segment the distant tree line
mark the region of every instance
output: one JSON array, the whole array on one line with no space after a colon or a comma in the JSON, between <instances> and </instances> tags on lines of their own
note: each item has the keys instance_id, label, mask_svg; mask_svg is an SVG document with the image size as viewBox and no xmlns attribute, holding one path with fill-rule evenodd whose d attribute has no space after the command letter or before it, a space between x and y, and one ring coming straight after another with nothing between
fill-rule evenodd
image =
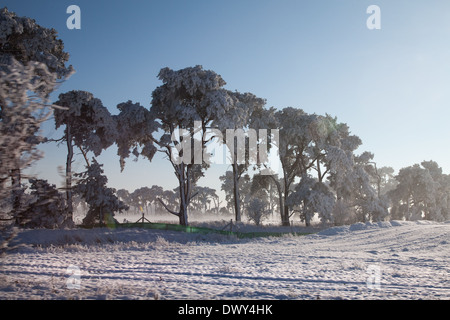
<instances>
[{"instance_id":1,"label":"distant tree line","mask_svg":"<svg viewBox=\"0 0 450 320\"><path fill-rule=\"evenodd\" d=\"M225 89L226 82L216 73L198 66L175 70L163 68L157 76L163 84L153 90L151 106L146 108L138 103L130 101L119 103L115 114L90 92L74 90L60 94L56 102L49 102L49 95L73 73L73 67L66 66L69 56L55 30L43 28L30 18L20 17L4 8L0 12L0 192L3 220L11 220L17 225L55 227L73 226L74 194L88 204L87 214L82 223L88 226L104 225L113 219L115 213L127 210L148 210L150 204L177 217L182 225L189 225L189 212L232 213L237 222L245 215L258 224L268 215L278 215L280 223L287 226L295 215L308 226L314 218L334 225L391 219L424 219L441 221L450 219L450 176L443 173L437 162L427 161L401 169L395 176L393 168L377 166L372 152L355 153L363 143L358 136L351 134L348 126L329 114L321 115L307 113L301 109L290 107L282 108L266 107L266 101L250 93L242 93ZM113 145L117 146L119 164L123 171L128 158L152 160L157 152L162 153L171 164L178 186L173 190L164 190L155 184L130 192L107 187L107 178L96 157ZM271 148L276 148L280 171L268 173L267 163L251 163L249 153L239 160L237 154L237 143L226 141L223 133L231 129L247 132L251 129L270 131ZM60 191L45 180L24 176L22 171L43 156L37 147L43 143L63 143L67 152L64 187ZM206 175L209 165L207 147L213 140L230 148L230 169L221 178L226 204L222 206L215 189L198 186L199 179ZM49 139L41 135L40 126L52 113L56 129L64 127L64 134L59 139ZM85 172L72 172L72 162L77 151L85 160ZM205 156L198 161L195 150ZM245 144L250 146L250 137L246 136ZM278 139L274 138L273 128L277 130ZM29 186L23 178L29 178Z\"/></svg>"},{"instance_id":2,"label":"distant tree line","mask_svg":"<svg viewBox=\"0 0 450 320\"><path fill-rule=\"evenodd\" d=\"M128 206L128 211L136 214L140 214L144 213L147 216L157 216L166 215L167 211L162 203L170 203L173 208L179 205L179 192L178 187L172 190L165 190L160 186L154 185L151 187L142 187L130 192L125 189L121 189L117 190L116 195L122 202ZM229 211L219 210L224 208L220 206L222 202L216 192L216 190L208 187L195 186L194 189L197 194L193 199L190 205L190 213L198 215L227 215Z\"/></svg>"}]
</instances>

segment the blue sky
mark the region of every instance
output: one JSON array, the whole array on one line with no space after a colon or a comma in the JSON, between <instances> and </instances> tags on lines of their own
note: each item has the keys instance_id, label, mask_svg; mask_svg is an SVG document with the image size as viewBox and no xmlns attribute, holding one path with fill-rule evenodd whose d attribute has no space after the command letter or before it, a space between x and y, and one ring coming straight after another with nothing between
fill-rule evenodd
<instances>
[{"instance_id":1,"label":"blue sky","mask_svg":"<svg viewBox=\"0 0 450 320\"><path fill-rule=\"evenodd\" d=\"M227 89L253 93L267 100L267 105L279 108L290 106L301 108L310 113L330 114L349 125L351 131L362 139L363 144L359 151L372 151L379 166L391 166L396 170L426 160L436 160L446 173L450 173L450 61L450 1L377 1L373 0L311 1L292 0L188 1L81 1L42 1L5 0L0 4L22 16L33 17L40 25L56 28L71 57L70 62L77 71L55 94L75 89L91 91L113 114L117 114L116 104L131 100L150 108L151 93L160 83L156 76L162 67L178 69L199 64L220 74L227 83ZM98 158L103 163L111 187L133 190L142 186L160 185L166 188L176 188L177 181L167 160L156 158L152 164L142 158L137 162L129 161L121 174L115 148L110 148ZM46 156L30 171L59 185L63 179L58 174L56 167L65 165L65 147L44 146ZM381 30L369 30L366 26L367 6L377 4L381 10ZM66 7L76 3L81 9L81 30L68 30ZM226 166L218 166L210 169L199 183L219 189L218 177L226 170ZM46 134L55 138L62 135L50 121L44 128ZM83 157L78 156L74 169L83 170Z\"/></svg>"}]
</instances>

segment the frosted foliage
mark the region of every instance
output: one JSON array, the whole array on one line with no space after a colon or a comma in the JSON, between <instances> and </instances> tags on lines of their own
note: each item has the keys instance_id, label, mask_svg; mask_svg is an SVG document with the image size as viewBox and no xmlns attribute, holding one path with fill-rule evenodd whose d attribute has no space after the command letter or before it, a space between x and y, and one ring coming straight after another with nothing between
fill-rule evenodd
<instances>
[{"instance_id":1,"label":"frosted foliage","mask_svg":"<svg viewBox=\"0 0 450 320\"><path fill-rule=\"evenodd\" d=\"M335 199L334 195L324 183L318 182L313 187L310 194L309 198L307 202L318 214L322 222L333 222L333 218L332 211L335 203Z\"/></svg>"},{"instance_id":2,"label":"frosted foliage","mask_svg":"<svg viewBox=\"0 0 450 320\"><path fill-rule=\"evenodd\" d=\"M215 115L211 126L219 129L222 133L224 139L219 142L227 143L230 151L236 156L235 161L237 161L238 146L234 144L234 140L227 138L226 131L230 129L245 129L249 124L254 113L258 112L263 109L265 103L265 99L261 99L250 93L242 93L229 91L224 94L217 97L217 101L220 101L218 107L214 108ZM248 160L241 164L233 163L234 168L233 173L234 174L232 190L234 190L232 198L236 197L235 206L235 215L238 222L241 218L241 210L239 190L240 179L244 171L246 171L249 165L249 160ZM255 213L255 223L259 224L261 219L260 213ZM249 159L249 152L250 152L249 148L245 148L245 153L244 158Z\"/></svg>"},{"instance_id":3,"label":"frosted foliage","mask_svg":"<svg viewBox=\"0 0 450 320\"><path fill-rule=\"evenodd\" d=\"M317 116L314 122L311 123L310 128L312 138L315 142L316 146L320 149L324 149L328 145L332 145L338 147L342 147L342 137L343 133L346 133L341 131L346 128L346 124L338 124L336 118L333 118L328 115L326 116Z\"/></svg>"},{"instance_id":4,"label":"frosted foliage","mask_svg":"<svg viewBox=\"0 0 450 320\"><path fill-rule=\"evenodd\" d=\"M387 209L388 205L387 201L383 198L379 198L375 196L371 197L373 198L369 198L370 201L367 201L363 209L366 212L371 215L370 216L372 221L381 221L385 219L388 215L388 213Z\"/></svg>"},{"instance_id":5,"label":"frosted foliage","mask_svg":"<svg viewBox=\"0 0 450 320\"><path fill-rule=\"evenodd\" d=\"M37 24L35 20L25 17L19 17L13 12L8 11L6 7L0 10L0 62L4 62L9 61L12 56L21 63L26 64L31 61L40 62L46 65L49 71L56 74L59 79L70 75L73 71L72 66L66 67L65 64L69 59L69 54L63 51L64 47L63 42L57 38L57 30L44 28Z\"/></svg>"},{"instance_id":6,"label":"frosted foliage","mask_svg":"<svg viewBox=\"0 0 450 320\"><path fill-rule=\"evenodd\" d=\"M220 88L226 84L224 80L216 73L209 70L204 70L201 66L197 66L174 71L168 68L163 68L159 74L159 79L163 81L163 85L155 89L152 94L152 106L151 111L156 119L161 120L166 131L172 132L176 126L185 127L192 126L194 120L200 120L205 123L211 121L217 116L224 115L233 105L233 100L228 91Z\"/></svg>"},{"instance_id":7,"label":"frosted foliage","mask_svg":"<svg viewBox=\"0 0 450 320\"><path fill-rule=\"evenodd\" d=\"M86 225L91 226L97 223L105 223L105 219L112 219L115 212L129 209L123 202L119 200L115 194L115 189L107 187L107 177L103 174L104 172L101 165L93 158L91 164L84 173L74 174L81 179L74 188L74 192L80 194L85 200L89 206L89 210L83 222Z\"/></svg>"},{"instance_id":8,"label":"frosted foliage","mask_svg":"<svg viewBox=\"0 0 450 320\"><path fill-rule=\"evenodd\" d=\"M247 215L249 220L254 222L256 225L260 225L262 221L266 218L267 218L270 213L271 212L267 209L268 205L267 201L265 201L259 198L253 198L253 199L249 201L247 208Z\"/></svg>"},{"instance_id":9,"label":"frosted foliage","mask_svg":"<svg viewBox=\"0 0 450 320\"><path fill-rule=\"evenodd\" d=\"M322 221L327 222L349 221L354 218L363 221L384 219L388 213L386 200L379 199L374 188L371 184L369 170L373 155L367 152L357 156L353 153L362 143L360 138L350 134L349 127L344 123L338 123L337 119L328 115L322 116L314 114L308 114L300 109L289 107L278 111L271 109L258 113L258 117L252 121L258 128L272 126L279 129L280 136L279 155L283 170L283 190L279 191L279 197L286 197L286 204L292 208L299 207L302 219L308 223L317 212ZM291 195L289 187L293 185L296 177L301 178L299 184ZM340 213L345 205L349 214L345 217ZM335 208L337 200L340 208ZM335 220L335 213L339 214Z\"/></svg>"},{"instance_id":10,"label":"frosted foliage","mask_svg":"<svg viewBox=\"0 0 450 320\"><path fill-rule=\"evenodd\" d=\"M150 203L160 204L157 202L157 198L164 197L164 191L162 187L154 185L150 188L146 187L142 187L133 191L129 196L130 204L137 208L141 206L147 207ZM120 190L116 193L119 195Z\"/></svg>"},{"instance_id":11,"label":"frosted foliage","mask_svg":"<svg viewBox=\"0 0 450 320\"><path fill-rule=\"evenodd\" d=\"M183 88L189 96L194 96L200 93L204 95L209 91L223 87L226 83L220 76L214 72L207 70L203 70L202 66L197 65L196 67L182 69L178 71L171 70L170 68L162 68L159 74L158 78L167 84L167 88L173 96L179 88Z\"/></svg>"},{"instance_id":12,"label":"frosted foliage","mask_svg":"<svg viewBox=\"0 0 450 320\"><path fill-rule=\"evenodd\" d=\"M329 164L330 168L330 172L337 174L341 174L350 170L354 164L352 158L352 154L347 152L340 148L335 146L328 146L326 149L326 153L325 155L326 159Z\"/></svg>"},{"instance_id":13,"label":"frosted foliage","mask_svg":"<svg viewBox=\"0 0 450 320\"><path fill-rule=\"evenodd\" d=\"M271 108L256 108L254 111L249 125L256 130L261 129L280 129L279 123L277 118L276 118L275 114L277 110L273 107L269 107Z\"/></svg>"},{"instance_id":14,"label":"frosted foliage","mask_svg":"<svg viewBox=\"0 0 450 320\"><path fill-rule=\"evenodd\" d=\"M449 204L450 192L450 179L449 175L442 174L442 171L435 162L431 162L424 161L421 166L418 164L401 169L396 177L396 179L399 183L395 189L389 192L393 205L393 210L395 218L404 218L407 220L413 220L422 219L443 221L450 217L450 208Z\"/></svg>"},{"instance_id":15,"label":"frosted foliage","mask_svg":"<svg viewBox=\"0 0 450 320\"><path fill-rule=\"evenodd\" d=\"M30 62L26 66L12 59L10 65L4 65L0 72L0 197L4 198L9 192L8 180L12 170L25 168L33 162L41 157L41 153L36 149L36 145L44 139L39 134L40 126L43 121L48 118L51 112L46 107L47 99L44 91L52 90L56 84L56 75L49 72L47 68L44 64L36 62ZM37 78L34 76L38 71L41 77ZM36 90L44 87L49 90ZM28 92L37 92L33 95L29 95Z\"/></svg>"},{"instance_id":16,"label":"frosted foliage","mask_svg":"<svg viewBox=\"0 0 450 320\"><path fill-rule=\"evenodd\" d=\"M319 182L308 176L303 176L300 182L296 187L293 193L287 198L286 204L292 207L297 206L301 206L301 217L303 221L311 221L315 214L317 212L322 222L333 222L334 219L333 214L333 210L335 203L335 196L328 186L321 182Z\"/></svg>"},{"instance_id":17,"label":"frosted foliage","mask_svg":"<svg viewBox=\"0 0 450 320\"><path fill-rule=\"evenodd\" d=\"M221 104L222 107L215 109L216 114L212 126L218 128L223 132L227 129L235 129L244 128L249 125L254 114L262 111L266 102L265 100L257 97L250 93L241 93L228 91L226 95L224 95L226 101Z\"/></svg>"},{"instance_id":18,"label":"frosted foliage","mask_svg":"<svg viewBox=\"0 0 450 320\"><path fill-rule=\"evenodd\" d=\"M319 117L315 115L310 115L299 109L290 107L277 111L273 108L266 111L257 111L252 119L252 125L259 129L261 128L270 129L279 129L279 143L278 147L279 155L284 171L289 174L285 178L291 182L295 176L300 176L305 173L307 164L313 157L313 149L310 147L313 145L314 129L315 123ZM301 167L299 163L305 164Z\"/></svg>"},{"instance_id":19,"label":"frosted foliage","mask_svg":"<svg viewBox=\"0 0 450 320\"><path fill-rule=\"evenodd\" d=\"M159 79L164 83L152 92L152 106L150 111L155 120L161 123L164 134L158 144L171 162L178 180L180 189L180 207L178 212L167 210L180 218L180 224L188 225L187 209L192 197L192 188L203 174L203 170L209 166L205 160L200 164L177 163L173 159L173 147L178 143L168 139L168 136L176 135L181 133L178 129L187 130L190 134L197 120L201 126L201 131L202 140L200 144L202 148L206 147L205 131L214 121L218 121L234 108L237 100L230 92L222 88L226 83L219 75L212 71L204 70L200 65L175 71L164 67L159 74Z\"/></svg>"},{"instance_id":20,"label":"frosted foliage","mask_svg":"<svg viewBox=\"0 0 450 320\"><path fill-rule=\"evenodd\" d=\"M280 138L279 136L280 145L279 149L281 158L290 156L290 152L295 152L296 149L302 148L302 146L307 146L311 140L311 132L308 130L311 122L316 117L308 115L302 110L289 107L283 109L275 114L277 121L277 127L280 131ZM300 152L304 150L297 150Z\"/></svg>"},{"instance_id":21,"label":"frosted foliage","mask_svg":"<svg viewBox=\"0 0 450 320\"><path fill-rule=\"evenodd\" d=\"M153 118L150 112L138 103L133 103L132 101L128 101L120 104L116 107L121 111L119 115L115 117L117 124L118 135L117 133L116 143L118 147L118 154L120 158L121 169L124 170L125 159L129 157L132 152L137 158L140 154L151 161L157 149L154 144L154 140L152 136L159 126L157 122Z\"/></svg>"},{"instance_id":22,"label":"frosted foliage","mask_svg":"<svg viewBox=\"0 0 450 320\"><path fill-rule=\"evenodd\" d=\"M328 115L324 116L309 114L298 108L288 107L278 111L273 109L256 112L252 122L257 128L279 128L279 143L278 150L283 172L283 189L278 188L280 198L285 197L288 202L293 200L296 205L303 205L303 216L306 221L310 220L315 212L321 211L321 217L323 221L332 221L332 209L335 195L329 191L327 185L309 186L301 192L289 198L289 188L297 177L302 177L303 183L307 181L306 177L313 172L317 172L317 181L321 182L332 175L333 187L348 188L348 193L352 192L352 185L345 184L349 179L354 167L353 152L361 142L358 137L350 135L347 124L338 123L336 119ZM287 221L289 213L284 212L282 216L283 223ZM335 191L338 197L342 191ZM323 203L321 203L320 197L323 197ZM301 198L295 200L296 196Z\"/></svg>"},{"instance_id":23,"label":"frosted foliage","mask_svg":"<svg viewBox=\"0 0 450 320\"><path fill-rule=\"evenodd\" d=\"M70 132L74 141L77 146L81 147L87 151L92 151L95 155L99 155L103 149L105 149L114 143L117 132L117 127L116 123L106 107L104 107L100 99L95 98L91 93L84 91L72 91L58 95L59 99L55 104L66 109L58 109L54 111L56 129L63 125L70 126Z\"/></svg>"},{"instance_id":24,"label":"frosted foliage","mask_svg":"<svg viewBox=\"0 0 450 320\"><path fill-rule=\"evenodd\" d=\"M346 204L348 213L343 215L339 207L336 211L338 215L337 218L338 223L348 223L358 221L368 221L372 220L377 221L383 220L388 214L387 208L388 206L387 200L379 198L376 191L371 183L369 171L372 167L369 164L373 157L371 153L365 152L359 156L355 156L352 151L346 151L333 147L328 150L327 157L335 159L331 164L330 179L330 184L335 191L337 198L342 200L342 204Z\"/></svg>"},{"instance_id":25,"label":"frosted foliage","mask_svg":"<svg viewBox=\"0 0 450 320\"><path fill-rule=\"evenodd\" d=\"M67 213L64 197L57 189L55 185L50 185L46 180L36 179L30 179L29 181L31 185L30 189L32 190L30 194L32 198L30 202L27 204L27 208L20 216L20 224L25 227L30 228L47 228L51 229L65 227L74 227L70 217Z\"/></svg>"}]
</instances>

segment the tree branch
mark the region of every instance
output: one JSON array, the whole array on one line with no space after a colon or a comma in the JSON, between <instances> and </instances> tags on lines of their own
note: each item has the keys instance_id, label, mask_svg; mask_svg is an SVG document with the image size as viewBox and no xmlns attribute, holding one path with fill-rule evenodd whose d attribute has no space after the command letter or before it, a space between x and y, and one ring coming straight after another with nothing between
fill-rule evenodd
<instances>
[{"instance_id":1,"label":"tree branch","mask_svg":"<svg viewBox=\"0 0 450 320\"><path fill-rule=\"evenodd\" d=\"M78 146L78 147L82 154L86 162L88 168L89 166L90 168L90 164L88 159L87 156L86 152L83 150L81 146Z\"/></svg>"},{"instance_id":2,"label":"tree branch","mask_svg":"<svg viewBox=\"0 0 450 320\"><path fill-rule=\"evenodd\" d=\"M199 192L198 191L196 192L191 196L190 195L189 201L194 198L194 197L198 195Z\"/></svg>"},{"instance_id":3,"label":"tree branch","mask_svg":"<svg viewBox=\"0 0 450 320\"><path fill-rule=\"evenodd\" d=\"M44 143L53 142L60 142L64 140L65 138L65 136L64 136L59 139L53 139L45 138L44 142L43 140Z\"/></svg>"},{"instance_id":4,"label":"tree branch","mask_svg":"<svg viewBox=\"0 0 450 320\"><path fill-rule=\"evenodd\" d=\"M165 203L159 198L156 199L164 206L164 207L168 212L178 217L179 217L179 213L176 212L169 209Z\"/></svg>"}]
</instances>

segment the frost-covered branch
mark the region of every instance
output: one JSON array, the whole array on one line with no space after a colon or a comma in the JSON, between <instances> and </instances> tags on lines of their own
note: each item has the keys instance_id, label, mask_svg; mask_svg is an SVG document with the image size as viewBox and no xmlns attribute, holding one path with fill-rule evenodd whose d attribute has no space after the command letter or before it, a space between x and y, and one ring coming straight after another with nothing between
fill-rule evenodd
<instances>
[{"instance_id":1,"label":"frost-covered branch","mask_svg":"<svg viewBox=\"0 0 450 320\"><path fill-rule=\"evenodd\" d=\"M176 212L168 208L168 206L163 202L161 198L157 198L157 199L163 206L168 212L178 217L179 217L179 213Z\"/></svg>"}]
</instances>

